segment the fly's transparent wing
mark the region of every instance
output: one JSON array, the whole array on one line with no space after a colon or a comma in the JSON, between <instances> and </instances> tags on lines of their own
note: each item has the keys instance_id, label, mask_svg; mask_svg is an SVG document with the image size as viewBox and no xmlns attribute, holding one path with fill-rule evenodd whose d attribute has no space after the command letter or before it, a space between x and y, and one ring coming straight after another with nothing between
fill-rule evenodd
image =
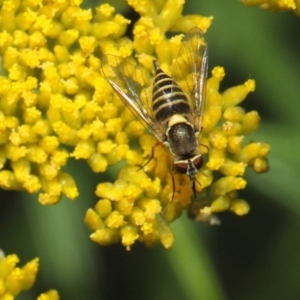
<instances>
[{"instance_id":1,"label":"fly's transparent wing","mask_svg":"<svg viewBox=\"0 0 300 300\"><path fill-rule=\"evenodd\" d=\"M163 135L160 131L158 125L153 117L151 109L145 104L147 99L146 90L148 88L145 84L153 81L146 77L150 77L143 70L127 60L113 55L107 55L102 58L102 69L106 78L114 90L120 98L146 128L159 140L163 141Z\"/></svg>"},{"instance_id":2,"label":"fly's transparent wing","mask_svg":"<svg viewBox=\"0 0 300 300\"><path fill-rule=\"evenodd\" d=\"M205 108L205 94L208 62L207 51L207 45L202 32L198 27L193 27L186 35L183 40L177 57L173 66L173 78L188 95L190 99L191 107L193 111L194 123L198 130L201 131L201 124Z\"/></svg>"}]
</instances>

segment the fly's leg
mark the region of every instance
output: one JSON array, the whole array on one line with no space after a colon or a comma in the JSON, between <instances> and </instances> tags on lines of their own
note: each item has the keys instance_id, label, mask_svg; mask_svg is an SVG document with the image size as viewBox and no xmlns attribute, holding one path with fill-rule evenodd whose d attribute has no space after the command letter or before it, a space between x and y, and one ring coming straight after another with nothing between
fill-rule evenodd
<instances>
[{"instance_id":1,"label":"fly's leg","mask_svg":"<svg viewBox=\"0 0 300 300\"><path fill-rule=\"evenodd\" d=\"M149 164L150 162L154 157L154 148L163 144L162 142L158 142L152 146L151 155L148 161L137 170L139 171Z\"/></svg>"},{"instance_id":2,"label":"fly's leg","mask_svg":"<svg viewBox=\"0 0 300 300\"><path fill-rule=\"evenodd\" d=\"M174 173L175 171L174 164L173 162L172 173L171 172L172 180L172 196L171 200L167 205L161 214L162 217L164 218L164 217L167 212L169 208L172 204L174 200L175 192L175 182Z\"/></svg>"},{"instance_id":3,"label":"fly's leg","mask_svg":"<svg viewBox=\"0 0 300 300\"><path fill-rule=\"evenodd\" d=\"M204 144L200 143L200 147L201 146L207 149L208 152L209 150L209 146L208 146Z\"/></svg>"}]
</instances>

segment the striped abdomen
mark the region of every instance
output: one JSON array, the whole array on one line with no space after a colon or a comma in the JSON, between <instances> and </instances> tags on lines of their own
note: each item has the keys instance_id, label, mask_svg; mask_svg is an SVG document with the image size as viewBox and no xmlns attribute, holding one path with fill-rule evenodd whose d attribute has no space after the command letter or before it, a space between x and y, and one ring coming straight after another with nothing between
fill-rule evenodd
<instances>
[{"instance_id":1,"label":"striped abdomen","mask_svg":"<svg viewBox=\"0 0 300 300\"><path fill-rule=\"evenodd\" d=\"M176 114L187 115L191 114L190 106L188 100L186 96L176 82L164 73L160 68L158 63L155 59L153 62L155 71L155 76L153 84L152 103L153 114L157 122L163 122L168 120L172 115Z\"/></svg>"}]
</instances>

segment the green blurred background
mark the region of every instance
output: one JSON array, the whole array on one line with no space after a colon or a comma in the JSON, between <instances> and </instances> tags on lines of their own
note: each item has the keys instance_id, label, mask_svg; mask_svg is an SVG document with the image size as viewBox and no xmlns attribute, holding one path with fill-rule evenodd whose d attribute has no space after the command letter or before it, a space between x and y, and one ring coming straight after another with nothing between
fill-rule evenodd
<instances>
[{"instance_id":1,"label":"green blurred background","mask_svg":"<svg viewBox=\"0 0 300 300\"><path fill-rule=\"evenodd\" d=\"M225 66L226 76L221 85L222 90L244 82L249 78L256 79L257 89L242 104L249 110L258 110L262 118L261 127L251 138L270 143L272 150L269 159L271 168L268 174L256 175L252 170L246 171L247 187L240 195L251 204L251 212L242 218L227 212L220 215L222 226L214 227L190 221L185 216L172 224L176 239L173 249L166 251L160 246L150 250L137 243L129 253L120 245L100 247L89 240L89 231L83 222L86 210L97 202L94 193L96 184L101 181L113 180L113 176L94 175L82 161L67 166L77 180L81 196L74 202L64 199L55 207L43 207L37 203L37 196L0 191L0 247L7 253L18 253L22 265L37 255L40 259L40 269L36 284L30 292L21 294L18 299L35 299L38 294L51 288L58 289L62 299L100 299L185 299L190 300L249 299L300 299L300 199L299 192L300 120L299 116L300 106L300 21L292 12L282 13L273 13L256 8L245 7L238 0L205 0L199 1L187 0L185 14L214 15L214 21L206 35L209 45L209 70L218 65ZM116 1L120 10L124 9L123 1Z\"/></svg>"}]
</instances>

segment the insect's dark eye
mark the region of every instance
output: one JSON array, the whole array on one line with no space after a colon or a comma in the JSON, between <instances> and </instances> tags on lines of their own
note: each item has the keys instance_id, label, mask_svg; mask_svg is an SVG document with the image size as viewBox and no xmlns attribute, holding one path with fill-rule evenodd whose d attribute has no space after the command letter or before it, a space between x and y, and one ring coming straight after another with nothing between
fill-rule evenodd
<instances>
[{"instance_id":1,"label":"insect's dark eye","mask_svg":"<svg viewBox=\"0 0 300 300\"><path fill-rule=\"evenodd\" d=\"M203 159L202 156L197 156L199 157L195 157L192 161L192 162L194 165L198 170L202 167L203 163Z\"/></svg>"},{"instance_id":2,"label":"insect's dark eye","mask_svg":"<svg viewBox=\"0 0 300 300\"><path fill-rule=\"evenodd\" d=\"M180 173L185 174L186 174L188 167L188 162L186 161L179 161L181 162L176 162L174 165L175 170Z\"/></svg>"}]
</instances>

